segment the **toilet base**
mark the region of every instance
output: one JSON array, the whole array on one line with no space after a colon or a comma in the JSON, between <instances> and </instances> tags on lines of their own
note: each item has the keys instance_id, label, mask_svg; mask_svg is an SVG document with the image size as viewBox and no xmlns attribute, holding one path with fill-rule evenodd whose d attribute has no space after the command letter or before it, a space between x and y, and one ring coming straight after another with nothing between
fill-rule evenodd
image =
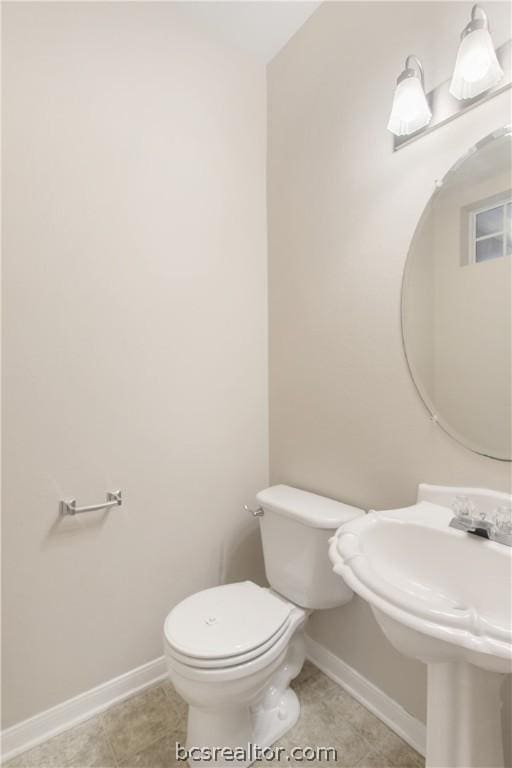
<instances>
[{"instance_id":1,"label":"toilet base","mask_svg":"<svg viewBox=\"0 0 512 768\"><path fill-rule=\"evenodd\" d=\"M297 695L290 687L279 692L279 697L275 702L275 706L269 708L261 705L237 712L237 717L232 712L229 721L234 726L233 737L230 743L237 746L228 747L234 754L235 759L239 755L240 759L226 760L218 759L206 760L204 756L195 758L189 756L188 763L191 768L197 768L200 764L205 763L216 768L226 768L230 767L247 768L256 760L265 758L265 750L270 748L296 724L300 715L300 705ZM240 726L244 729L248 724L252 735L250 740L241 743L236 737L236 728ZM192 708L189 712L189 733L194 731L195 712ZM204 715L200 713L201 729L204 730ZM190 741L189 751L194 742Z\"/></svg>"},{"instance_id":2,"label":"toilet base","mask_svg":"<svg viewBox=\"0 0 512 768\"><path fill-rule=\"evenodd\" d=\"M277 666L264 690L251 701L244 703L234 701L230 706L202 709L190 705L189 712L187 738L187 750L194 750L187 760L191 768L197 768L201 764L207 763L208 768L246 768L259 758L264 758L261 752L268 749L296 724L300 714L300 704L297 695L288 685L299 673L305 660L305 646L302 628L303 618L300 626L292 638L282 661ZM219 750L218 755L211 754L205 759L204 749L206 745L212 745ZM229 758L221 751L230 749Z\"/></svg>"},{"instance_id":3,"label":"toilet base","mask_svg":"<svg viewBox=\"0 0 512 768\"><path fill-rule=\"evenodd\" d=\"M300 715L300 704L296 693L290 687L282 692L280 705L270 710L265 710L255 713L255 742L261 751L267 750L274 744L297 723ZM244 765L250 765L249 761Z\"/></svg>"}]
</instances>

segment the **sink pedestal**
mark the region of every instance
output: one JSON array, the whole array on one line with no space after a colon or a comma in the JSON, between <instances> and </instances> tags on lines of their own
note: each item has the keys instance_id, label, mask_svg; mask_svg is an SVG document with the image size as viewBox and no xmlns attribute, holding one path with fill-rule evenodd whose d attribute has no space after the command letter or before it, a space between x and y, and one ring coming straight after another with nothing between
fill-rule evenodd
<instances>
[{"instance_id":1,"label":"sink pedestal","mask_svg":"<svg viewBox=\"0 0 512 768\"><path fill-rule=\"evenodd\" d=\"M498 673L487 671L462 661L443 663L432 663L428 665L427 742L426 768L500 768L504 766L500 689L504 676Z\"/></svg>"}]
</instances>

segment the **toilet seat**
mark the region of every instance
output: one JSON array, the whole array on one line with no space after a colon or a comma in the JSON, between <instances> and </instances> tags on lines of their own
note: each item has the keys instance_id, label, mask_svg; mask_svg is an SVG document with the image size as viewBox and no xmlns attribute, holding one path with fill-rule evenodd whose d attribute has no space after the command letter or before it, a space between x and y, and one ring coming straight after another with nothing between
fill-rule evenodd
<instances>
[{"instance_id":1,"label":"toilet seat","mask_svg":"<svg viewBox=\"0 0 512 768\"><path fill-rule=\"evenodd\" d=\"M307 614L302 608L294 607L285 630L277 640L265 651L251 659L239 662L239 657L231 657L228 661L226 666L195 666L195 658L186 658L186 663L178 659L165 637L165 652L167 665L179 690L179 681L187 680L187 687L193 683L202 686L214 686L227 683L241 683L246 678L278 665L286 654L291 639L294 635L304 624Z\"/></svg>"},{"instance_id":2,"label":"toilet seat","mask_svg":"<svg viewBox=\"0 0 512 768\"><path fill-rule=\"evenodd\" d=\"M276 645L289 628L291 614L295 606L269 590L248 582L215 587L195 594L185 599L174 608L166 619L164 631L169 654L178 662L192 668L205 669L218 669L236 666L257 658Z\"/></svg>"},{"instance_id":3,"label":"toilet seat","mask_svg":"<svg viewBox=\"0 0 512 768\"><path fill-rule=\"evenodd\" d=\"M211 659L194 657L179 653L168 643L169 652L175 660L179 661L185 665L197 668L213 669L230 667L242 664L257 658L265 653L275 645L285 633L289 625L289 621L287 621L282 626L268 641L246 653L227 657L222 657L215 659Z\"/></svg>"}]
</instances>

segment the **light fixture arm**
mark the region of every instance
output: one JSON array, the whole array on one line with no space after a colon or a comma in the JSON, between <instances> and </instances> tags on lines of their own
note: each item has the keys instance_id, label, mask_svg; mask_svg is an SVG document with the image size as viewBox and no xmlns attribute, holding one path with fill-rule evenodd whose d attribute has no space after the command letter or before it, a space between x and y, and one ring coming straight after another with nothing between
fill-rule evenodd
<instances>
[{"instance_id":1,"label":"light fixture arm","mask_svg":"<svg viewBox=\"0 0 512 768\"><path fill-rule=\"evenodd\" d=\"M417 77L420 81L423 88L424 86L424 71L420 59L414 53L407 56L405 63L405 68L397 79L397 84L410 77Z\"/></svg>"},{"instance_id":2,"label":"light fixture arm","mask_svg":"<svg viewBox=\"0 0 512 768\"><path fill-rule=\"evenodd\" d=\"M489 29L488 17L485 11L477 4L472 6L471 15L471 19L470 21L463 30L461 34L461 40L465 38L469 34L474 31L480 29ZM480 17L476 16L479 12Z\"/></svg>"}]
</instances>

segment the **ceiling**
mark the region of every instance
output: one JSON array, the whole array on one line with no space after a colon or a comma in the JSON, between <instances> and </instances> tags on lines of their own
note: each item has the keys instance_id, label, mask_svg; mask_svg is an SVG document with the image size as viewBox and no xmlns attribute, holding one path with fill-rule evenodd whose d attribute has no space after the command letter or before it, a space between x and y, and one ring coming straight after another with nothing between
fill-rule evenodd
<instances>
[{"instance_id":1,"label":"ceiling","mask_svg":"<svg viewBox=\"0 0 512 768\"><path fill-rule=\"evenodd\" d=\"M235 0L225 1L209 0L202 2L191 1L187 2L177 2L175 6L179 13L191 21L200 25L217 39L225 43L233 45L253 55L265 63L271 60L282 48L320 4L320 1L308 0Z\"/></svg>"}]
</instances>

